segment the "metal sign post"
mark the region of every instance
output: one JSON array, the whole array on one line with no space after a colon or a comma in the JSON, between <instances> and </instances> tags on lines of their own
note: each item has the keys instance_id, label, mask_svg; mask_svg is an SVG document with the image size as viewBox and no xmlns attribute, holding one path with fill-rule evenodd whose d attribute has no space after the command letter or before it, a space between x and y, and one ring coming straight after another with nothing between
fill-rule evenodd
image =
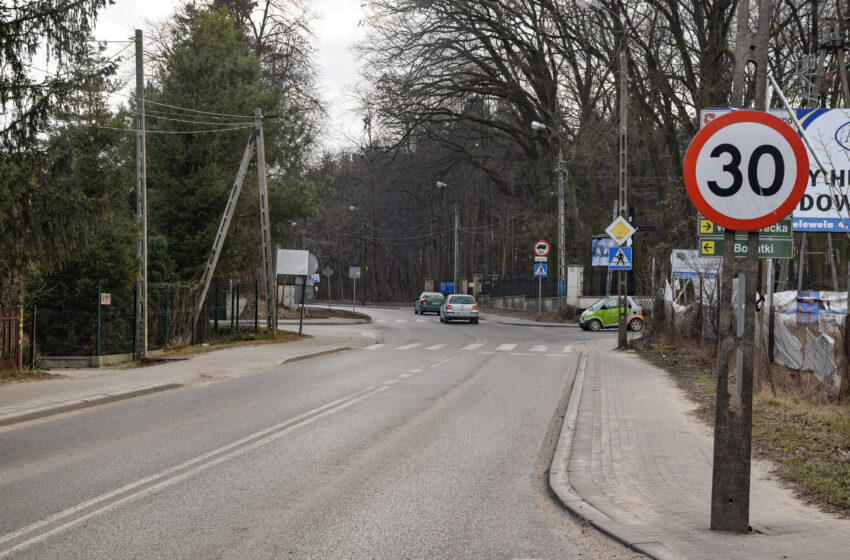
<instances>
[{"instance_id":1,"label":"metal sign post","mask_svg":"<svg viewBox=\"0 0 850 560\"><path fill-rule=\"evenodd\" d=\"M361 268L352 266L353 267L349 267L349 276L353 281L353 294L352 311L354 311L356 306L356 286L357 278L359 278L361 274Z\"/></svg>"}]
</instances>

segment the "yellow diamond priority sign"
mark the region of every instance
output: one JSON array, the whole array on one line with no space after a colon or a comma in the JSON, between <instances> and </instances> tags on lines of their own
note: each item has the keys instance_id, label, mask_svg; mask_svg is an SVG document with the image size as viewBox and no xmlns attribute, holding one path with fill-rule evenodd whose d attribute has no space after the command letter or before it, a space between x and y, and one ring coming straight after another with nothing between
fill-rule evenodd
<instances>
[{"instance_id":1,"label":"yellow diamond priority sign","mask_svg":"<svg viewBox=\"0 0 850 560\"><path fill-rule=\"evenodd\" d=\"M624 218L621 216L615 219L606 229L605 232L620 246L624 245L632 236L637 230Z\"/></svg>"}]
</instances>

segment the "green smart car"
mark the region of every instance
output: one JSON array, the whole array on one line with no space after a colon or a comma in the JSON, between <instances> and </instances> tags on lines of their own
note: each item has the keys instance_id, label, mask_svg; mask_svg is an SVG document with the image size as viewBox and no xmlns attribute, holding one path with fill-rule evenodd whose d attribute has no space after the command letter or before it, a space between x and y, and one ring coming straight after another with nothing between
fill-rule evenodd
<instances>
[{"instance_id":1,"label":"green smart car","mask_svg":"<svg viewBox=\"0 0 850 560\"><path fill-rule=\"evenodd\" d=\"M427 312L432 312L439 315L440 309L445 299L442 293L436 292L423 292L416 301L414 310L415 314L423 314Z\"/></svg>"},{"instance_id":2,"label":"green smart car","mask_svg":"<svg viewBox=\"0 0 850 560\"><path fill-rule=\"evenodd\" d=\"M609 296L601 299L583 312L579 321L579 325L583 330L598 331L605 327L618 327L618 296ZM627 296L627 325L629 330L636 331L640 331L645 323L640 304L631 296Z\"/></svg>"}]
</instances>

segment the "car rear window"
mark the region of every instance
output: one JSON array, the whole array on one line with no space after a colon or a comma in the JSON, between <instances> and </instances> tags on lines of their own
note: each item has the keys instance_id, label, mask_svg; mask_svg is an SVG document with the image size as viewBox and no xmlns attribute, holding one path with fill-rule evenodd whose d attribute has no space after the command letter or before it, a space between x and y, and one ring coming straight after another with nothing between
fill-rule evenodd
<instances>
[{"instance_id":1,"label":"car rear window","mask_svg":"<svg viewBox=\"0 0 850 560\"><path fill-rule=\"evenodd\" d=\"M443 295L439 293L426 293L424 294L423 294L422 298L429 299L444 299Z\"/></svg>"},{"instance_id":2,"label":"car rear window","mask_svg":"<svg viewBox=\"0 0 850 560\"><path fill-rule=\"evenodd\" d=\"M458 296L451 299L452 303L463 304L474 304L475 302L474 298L469 296Z\"/></svg>"}]
</instances>

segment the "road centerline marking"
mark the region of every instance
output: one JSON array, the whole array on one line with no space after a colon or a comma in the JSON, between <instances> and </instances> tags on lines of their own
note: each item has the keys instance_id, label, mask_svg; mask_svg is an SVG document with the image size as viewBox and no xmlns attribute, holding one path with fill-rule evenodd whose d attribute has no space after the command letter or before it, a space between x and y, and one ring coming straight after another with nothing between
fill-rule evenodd
<instances>
[{"instance_id":1,"label":"road centerline marking","mask_svg":"<svg viewBox=\"0 0 850 560\"><path fill-rule=\"evenodd\" d=\"M4 550L0 550L0 559L5 558L30 546L82 523L89 519L186 479L211 467L263 446L315 421L347 408L369 397L388 390L388 386L370 387L318 407L272 426L159 472L56 513L11 532L0 536L0 545L19 539L23 540ZM53 524L58 525L43 532L37 532ZM87 510L91 510L76 517L72 517Z\"/></svg>"}]
</instances>

